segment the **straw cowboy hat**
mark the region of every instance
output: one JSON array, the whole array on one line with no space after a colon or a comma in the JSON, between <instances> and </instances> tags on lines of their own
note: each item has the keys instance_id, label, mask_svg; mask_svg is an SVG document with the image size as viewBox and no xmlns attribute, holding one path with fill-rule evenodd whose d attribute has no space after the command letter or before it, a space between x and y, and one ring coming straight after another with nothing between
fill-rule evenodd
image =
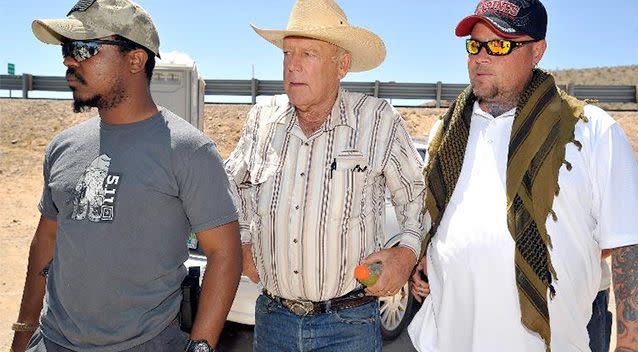
<instances>
[{"instance_id":1,"label":"straw cowboy hat","mask_svg":"<svg viewBox=\"0 0 638 352\"><path fill-rule=\"evenodd\" d=\"M324 41L338 46L348 51L352 56L351 72L357 72L370 70L380 65L385 58L385 46L381 38L368 30L350 25L344 12L333 0L297 0L291 12L286 30L279 30L261 29L251 25L258 34L279 48L283 48L283 38L291 36L307 37Z\"/></svg>"}]
</instances>

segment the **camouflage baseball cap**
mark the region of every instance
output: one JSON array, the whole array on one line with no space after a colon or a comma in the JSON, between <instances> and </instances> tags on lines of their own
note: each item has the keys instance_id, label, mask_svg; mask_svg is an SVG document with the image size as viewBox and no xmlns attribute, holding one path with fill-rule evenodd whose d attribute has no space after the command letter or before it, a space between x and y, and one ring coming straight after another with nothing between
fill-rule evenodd
<instances>
[{"instance_id":1,"label":"camouflage baseball cap","mask_svg":"<svg viewBox=\"0 0 638 352\"><path fill-rule=\"evenodd\" d=\"M68 40L83 40L96 39L114 35L122 36L150 50L159 57L159 36L150 16L142 7L128 0L81 0L68 12L66 19L39 19L32 22L32 31L41 42L52 44L60 44Z\"/></svg>"}]
</instances>

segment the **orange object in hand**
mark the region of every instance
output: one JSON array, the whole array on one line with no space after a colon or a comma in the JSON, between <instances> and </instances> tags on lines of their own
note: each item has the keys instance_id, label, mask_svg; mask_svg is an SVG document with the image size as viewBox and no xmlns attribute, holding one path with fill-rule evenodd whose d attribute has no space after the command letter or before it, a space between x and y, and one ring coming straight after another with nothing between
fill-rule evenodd
<instances>
[{"instance_id":1,"label":"orange object in hand","mask_svg":"<svg viewBox=\"0 0 638 352\"><path fill-rule=\"evenodd\" d=\"M364 265L359 265L355 267L355 278L361 283L367 287L374 285L377 281L381 273L382 269L382 265L379 261L375 263L368 265L370 266Z\"/></svg>"}]
</instances>

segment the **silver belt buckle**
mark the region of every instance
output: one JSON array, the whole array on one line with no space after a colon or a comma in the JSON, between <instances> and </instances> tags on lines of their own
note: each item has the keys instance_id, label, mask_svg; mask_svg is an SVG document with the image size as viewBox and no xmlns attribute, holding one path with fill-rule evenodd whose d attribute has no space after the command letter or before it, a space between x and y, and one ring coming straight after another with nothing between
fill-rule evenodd
<instances>
[{"instance_id":1,"label":"silver belt buckle","mask_svg":"<svg viewBox=\"0 0 638 352\"><path fill-rule=\"evenodd\" d=\"M287 306L289 310L290 310L295 314L301 316L305 316L312 312L314 308L314 304L312 302L308 301L294 301L288 300L287 302Z\"/></svg>"}]
</instances>

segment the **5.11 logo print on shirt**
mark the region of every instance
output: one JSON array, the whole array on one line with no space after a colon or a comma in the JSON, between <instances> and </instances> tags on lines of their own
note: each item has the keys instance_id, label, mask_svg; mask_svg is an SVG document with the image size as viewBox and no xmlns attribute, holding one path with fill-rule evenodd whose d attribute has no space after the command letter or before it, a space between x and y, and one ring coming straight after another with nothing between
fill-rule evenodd
<instances>
[{"instance_id":1,"label":"5.11 logo print on shirt","mask_svg":"<svg viewBox=\"0 0 638 352\"><path fill-rule=\"evenodd\" d=\"M115 214L115 206L117 189L122 175L120 175L108 172L111 160L107 154L102 154L92 161L86 169L78 181L74 190L73 211L71 217L74 220L83 220L87 218L92 222L108 222L113 221Z\"/></svg>"}]
</instances>

